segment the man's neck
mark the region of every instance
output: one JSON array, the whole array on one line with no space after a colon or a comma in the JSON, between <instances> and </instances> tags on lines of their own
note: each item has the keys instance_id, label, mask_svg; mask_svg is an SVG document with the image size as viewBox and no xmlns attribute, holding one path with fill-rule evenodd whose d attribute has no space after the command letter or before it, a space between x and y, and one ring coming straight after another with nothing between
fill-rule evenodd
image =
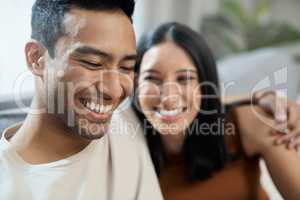
<instances>
[{"instance_id":1,"label":"man's neck","mask_svg":"<svg viewBox=\"0 0 300 200\"><path fill-rule=\"evenodd\" d=\"M81 151L83 149L91 142L81 138L69 128L64 123L64 122L57 117L50 114L45 114L33 115L29 114L21 127L12 139L11 142L17 149L16 150L25 161L32 164L36 164L47 163L63 159Z\"/></svg>"}]
</instances>

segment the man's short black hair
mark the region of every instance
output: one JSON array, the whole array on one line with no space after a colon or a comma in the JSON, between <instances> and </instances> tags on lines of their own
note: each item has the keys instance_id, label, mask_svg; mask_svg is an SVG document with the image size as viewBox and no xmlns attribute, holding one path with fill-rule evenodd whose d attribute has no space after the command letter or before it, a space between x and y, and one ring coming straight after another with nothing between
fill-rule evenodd
<instances>
[{"instance_id":1,"label":"man's short black hair","mask_svg":"<svg viewBox=\"0 0 300 200\"><path fill-rule=\"evenodd\" d=\"M64 18L66 13L70 11L71 8L76 8L90 10L94 11L111 10L122 11L132 22L132 17L134 10L135 3L134 0L36 0L36 1L32 8L32 13L31 24L32 32L31 37L36 40L42 43L47 49L49 53L52 58L54 57L54 48L56 43L60 37L64 35L65 32L63 24Z\"/></svg>"}]
</instances>

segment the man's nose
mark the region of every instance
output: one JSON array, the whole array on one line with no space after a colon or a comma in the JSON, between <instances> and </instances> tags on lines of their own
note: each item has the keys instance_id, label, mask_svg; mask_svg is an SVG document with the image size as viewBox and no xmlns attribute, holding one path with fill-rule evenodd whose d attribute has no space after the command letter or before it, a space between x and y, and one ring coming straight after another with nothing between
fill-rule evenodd
<instances>
[{"instance_id":1,"label":"man's nose","mask_svg":"<svg viewBox=\"0 0 300 200\"><path fill-rule=\"evenodd\" d=\"M120 80L120 76L119 72L115 71L107 71L109 72L105 72L101 75L100 79L97 84L97 88L103 95L103 99L107 101L109 100L112 101L116 101L122 99L124 95L125 97L125 92Z\"/></svg>"}]
</instances>

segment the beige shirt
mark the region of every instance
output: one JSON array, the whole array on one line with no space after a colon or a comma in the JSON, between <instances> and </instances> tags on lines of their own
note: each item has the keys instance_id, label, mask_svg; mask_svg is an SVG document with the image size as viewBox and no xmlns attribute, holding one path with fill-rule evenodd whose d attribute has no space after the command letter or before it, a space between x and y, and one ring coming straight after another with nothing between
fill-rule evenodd
<instances>
[{"instance_id":1,"label":"beige shirt","mask_svg":"<svg viewBox=\"0 0 300 200\"><path fill-rule=\"evenodd\" d=\"M126 130L119 134L113 131L102 138L91 142L85 149L80 152L65 159L45 164L33 165L25 162L11 146L8 139L13 136L19 126L10 127L4 132L0 141L0 199L11 200L20 200L20 199L33 200L133 200L137 199L142 200L158 200L163 199L144 138L141 134L134 134L130 131L138 131L135 125L125 125L122 116L117 118L114 123L115 130Z\"/></svg>"}]
</instances>

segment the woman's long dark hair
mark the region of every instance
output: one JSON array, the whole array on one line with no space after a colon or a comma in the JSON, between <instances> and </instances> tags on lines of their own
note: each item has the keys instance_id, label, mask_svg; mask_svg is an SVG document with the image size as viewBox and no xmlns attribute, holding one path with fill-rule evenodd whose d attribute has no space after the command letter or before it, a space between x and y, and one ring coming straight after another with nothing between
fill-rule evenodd
<instances>
[{"instance_id":1,"label":"woman's long dark hair","mask_svg":"<svg viewBox=\"0 0 300 200\"><path fill-rule=\"evenodd\" d=\"M213 114L204 114L200 112L187 130L192 131L186 134L182 152L188 173L187 175L190 180L202 180L210 177L212 173L223 168L227 160L227 152L224 140L223 128L219 129L219 134L202 134L198 123L206 123L211 128L213 124L217 124L225 118L222 112L219 90L219 84L215 60L209 48L206 43L200 35L186 26L178 23L167 23L160 26L150 33L143 36L138 45L138 60L134 71L139 75L140 69L140 65L143 57L147 50L156 45L169 41L173 42L185 51L190 57L197 69L199 80L208 84L204 84L201 88L202 97L201 104L201 110L209 111L216 110L217 112ZM158 176L164 167L167 159L162 142L160 134L154 128L146 118L139 105L138 98L138 92L136 89L132 106L144 127L150 152ZM220 128L218 124L215 128Z\"/></svg>"}]
</instances>

